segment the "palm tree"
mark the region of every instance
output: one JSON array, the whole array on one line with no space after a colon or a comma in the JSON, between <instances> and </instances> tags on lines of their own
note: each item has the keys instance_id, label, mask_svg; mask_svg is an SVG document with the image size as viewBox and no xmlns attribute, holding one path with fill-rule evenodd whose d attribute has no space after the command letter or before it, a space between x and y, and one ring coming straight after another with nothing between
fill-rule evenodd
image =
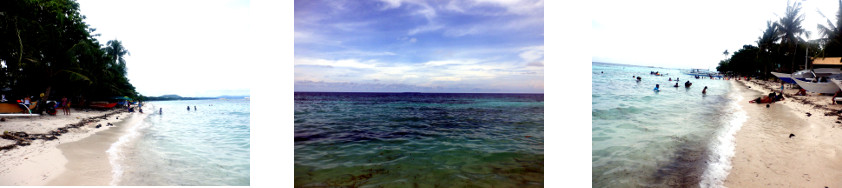
<instances>
[{"instance_id":1,"label":"palm tree","mask_svg":"<svg viewBox=\"0 0 842 188\"><path fill-rule=\"evenodd\" d=\"M795 51L799 41L804 41L799 37L802 35L809 37L810 33L803 28L802 29L801 23L804 19L804 15L800 14L800 3L793 3L792 5L788 5L785 15L777 22L775 24L779 31L779 35L781 39L781 44L787 48L787 52L792 58L791 70L794 71Z\"/></svg>"},{"instance_id":2,"label":"palm tree","mask_svg":"<svg viewBox=\"0 0 842 188\"><path fill-rule=\"evenodd\" d=\"M107 45L105 49L106 54L112 62L108 63L112 65L108 67L112 67L117 70L124 75L126 74L126 63L123 57L125 55L130 55L129 51L123 47L120 41L115 39L116 40L111 40L107 42Z\"/></svg>"},{"instance_id":3,"label":"palm tree","mask_svg":"<svg viewBox=\"0 0 842 188\"><path fill-rule=\"evenodd\" d=\"M835 24L823 14L819 12L827 21L827 26L822 25L818 24L819 33L823 36L820 40L824 44L822 51L823 56L826 55L825 52L830 52L829 56L838 56L842 55L842 52L839 51L842 50L842 28L839 27L842 26L842 0L839 0L840 8L836 16L836 24Z\"/></svg>"},{"instance_id":4,"label":"palm tree","mask_svg":"<svg viewBox=\"0 0 842 188\"><path fill-rule=\"evenodd\" d=\"M756 41L760 51L758 55L759 59L764 60L768 60L768 57L771 52L771 49L779 39L780 41L779 31L776 25L771 22L773 21L767 21L767 28L760 37ZM764 68L764 75L768 73L768 66L771 62L762 61Z\"/></svg>"}]
</instances>

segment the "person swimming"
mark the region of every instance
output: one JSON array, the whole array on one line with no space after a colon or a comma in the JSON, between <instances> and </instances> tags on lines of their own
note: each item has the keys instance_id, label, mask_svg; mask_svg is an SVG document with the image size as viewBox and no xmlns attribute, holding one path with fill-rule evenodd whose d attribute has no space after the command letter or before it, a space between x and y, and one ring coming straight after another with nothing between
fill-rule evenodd
<instances>
[{"instance_id":1,"label":"person swimming","mask_svg":"<svg viewBox=\"0 0 842 188\"><path fill-rule=\"evenodd\" d=\"M676 84L675 83L674 87L679 87L679 83L677 81Z\"/></svg>"}]
</instances>

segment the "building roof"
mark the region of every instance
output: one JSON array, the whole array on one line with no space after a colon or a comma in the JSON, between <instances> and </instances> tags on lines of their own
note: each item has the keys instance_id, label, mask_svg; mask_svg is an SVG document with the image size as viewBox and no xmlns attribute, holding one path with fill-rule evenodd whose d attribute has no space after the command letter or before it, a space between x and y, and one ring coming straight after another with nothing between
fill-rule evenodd
<instances>
[{"instance_id":1,"label":"building roof","mask_svg":"<svg viewBox=\"0 0 842 188\"><path fill-rule=\"evenodd\" d=\"M837 65L842 66L842 57L827 57L823 58L813 58L813 65Z\"/></svg>"}]
</instances>

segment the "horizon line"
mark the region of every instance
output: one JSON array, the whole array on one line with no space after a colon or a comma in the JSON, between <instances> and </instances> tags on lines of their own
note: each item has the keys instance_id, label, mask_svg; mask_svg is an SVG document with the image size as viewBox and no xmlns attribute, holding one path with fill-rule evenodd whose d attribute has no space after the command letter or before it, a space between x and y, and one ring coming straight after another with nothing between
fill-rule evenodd
<instances>
[{"instance_id":1,"label":"horizon line","mask_svg":"<svg viewBox=\"0 0 842 188\"><path fill-rule=\"evenodd\" d=\"M416 93L437 94L545 94L543 93L515 93L493 92L476 92L472 93L468 92L415 92L411 91L399 92L390 92L370 91L294 91L294 93L302 92L303 93L311 93L315 92L328 93Z\"/></svg>"}]
</instances>

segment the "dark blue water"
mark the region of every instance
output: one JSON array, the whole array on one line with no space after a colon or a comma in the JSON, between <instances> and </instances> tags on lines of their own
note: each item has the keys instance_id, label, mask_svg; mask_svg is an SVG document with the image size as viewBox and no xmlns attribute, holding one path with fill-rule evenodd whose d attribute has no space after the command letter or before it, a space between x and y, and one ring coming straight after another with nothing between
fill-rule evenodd
<instances>
[{"instance_id":1,"label":"dark blue water","mask_svg":"<svg viewBox=\"0 0 842 188\"><path fill-rule=\"evenodd\" d=\"M420 93L349 93L295 92L294 128L295 132L295 183L296 187L319 186L409 187L417 185L440 186L467 186L538 187L543 186L543 94L442 94Z\"/></svg>"}]
</instances>

